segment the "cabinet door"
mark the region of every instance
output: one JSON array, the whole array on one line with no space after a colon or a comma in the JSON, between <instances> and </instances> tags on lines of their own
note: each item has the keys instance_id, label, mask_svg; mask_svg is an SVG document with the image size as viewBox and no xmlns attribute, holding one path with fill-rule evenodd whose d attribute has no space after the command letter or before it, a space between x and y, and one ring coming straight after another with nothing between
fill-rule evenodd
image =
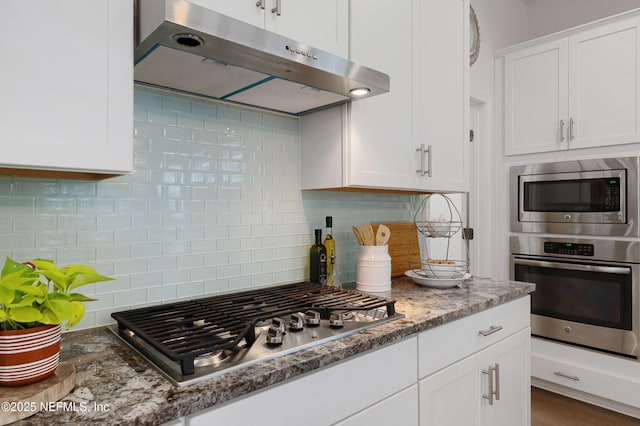
<instances>
[{"instance_id":1,"label":"cabinet door","mask_svg":"<svg viewBox=\"0 0 640 426\"><path fill-rule=\"evenodd\" d=\"M502 340L495 344L429 376L419 382L420 396L420 425L425 426L471 425L502 426L525 426L530 424L530 327ZM493 381L494 394L492 404L489 400L489 387L490 374ZM491 372L490 367L497 368L497 372Z\"/></svg>"},{"instance_id":2,"label":"cabinet door","mask_svg":"<svg viewBox=\"0 0 640 426\"><path fill-rule=\"evenodd\" d=\"M413 76L414 98L413 119L415 132L414 137L414 149L422 144L431 145L430 159L431 176L421 177L420 188L431 191L451 192L468 190L469 166L468 146L469 142L469 93L468 89L469 67L468 27L469 23L469 3L465 0L433 0L415 2L414 25L414 71ZM414 154L413 169L420 169L420 156Z\"/></svg>"},{"instance_id":3,"label":"cabinet door","mask_svg":"<svg viewBox=\"0 0 640 426\"><path fill-rule=\"evenodd\" d=\"M327 0L320 2L313 0L279 0L281 10L280 15L271 11L276 7L276 0L263 0L266 4L265 29L307 44L313 47L324 50L342 57L348 57L349 2L342 0Z\"/></svg>"},{"instance_id":4,"label":"cabinet door","mask_svg":"<svg viewBox=\"0 0 640 426\"><path fill-rule=\"evenodd\" d=\"M420 408L420 426L439 426L462 425L469 426L480 425L480 417L481 397L479 393L481 385L478 354L464 359L424 379L419 382Z\"/></svg>"},{"instance_id":5,"label":"cabinet door","mask_svg":"<svg viewBox=\"0 0 640 426\"><path fill-rule=\"evenodd\" d=\"M69 0L64 2L11 0L3 2L3 12L8 18L0 29L0 48L3 64L0 68L0 115L2 119L1 143L4 148L0 162L0 167L108 173L130 172L132 168L133 110L133 65L132 60L133 6L130 0L103 0L99 1Z\"/></svg>"},{"instance_id":6,"label":"cabinet door","mask_svg":"<svg viewBox=\"0 0 640 426\"><path fill-rule=\"evenodd\" d=\"M538 152L553 151L567 146L566 142L568 122L567 102L568 90L568 48L566 38L548 42L506 55L504 62L505 127L504 131L505 143L505 155L525 154Z\"/></svg>"},{"instance_id":7,"label":"cabinet door","mask_svg":"<svg viewBox=\"0 0 640 426\"><path fill-rule=\"evenodd\" d=\"M350 103L349 136L345 154L347 186L407 189L418 187L415 146L413 142L412 121L412 65L413 61L411 31L412 0L401 0L391 3L380 0L351 0L351 60L390 74L391 92ZM383 31L389 24L393 23L394 31Z\"/></svg>"},{"instance_id":8,"label":"cabinet door","mask_svg":"<svg viewBox=\"0 0 640 426\"><path fill-rule=\"evenodd\" d=\"M227 0L188 0L192 3L209 9L253 25L263 28L265 24L265 10L271 0L262 0L263 8L258 4L258 0L235 0L231 1Z\"/></svg>"},{"instance_id":9,"label":"cabinet door","mask_svg":"<svg viewBox=\"0 0 640 426\"><path fill-rule=\"evenodd\" d=\"M525 426L530 424L530 358L531 354L530 343L530 327L486 349L483 354L480 364L483 384L480 391L483 395L487 393L489 376L482 371L487 371L490 366L498 366L498 373L494 375L495 381L494 387L499 397L490 405L488 399L482 398L481 416L483 425L492 426L502 425L507 426Z\"/></svg>"},{"instance_id":10,"label":"cabinet door","mask_svg":"<svg viewBox=\"0 0 640 426\"><path fill-rule=\"evenodd\" d=\"M640 141L640 64L638 64L640 44L638 17L595 28L569 37L569 114L573 122L573 139L569 144L569 148L579 148L627 143Z\"/></svg>"}]
</instances>

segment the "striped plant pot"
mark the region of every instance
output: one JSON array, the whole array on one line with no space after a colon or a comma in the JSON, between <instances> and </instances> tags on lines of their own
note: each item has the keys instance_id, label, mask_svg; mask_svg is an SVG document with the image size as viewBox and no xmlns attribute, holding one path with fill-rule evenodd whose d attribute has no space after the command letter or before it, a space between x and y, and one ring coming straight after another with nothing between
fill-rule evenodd
<instances>
[{"instance_id":1,"label":"striped plant pot","mask_svg":"<svg viewBox=\"0 0 640 426\"><path fill-rule=\"evenodd\" d=\"M42 380L54 373L58 365L60 347L61 325L49 325L21 330L0 331L0 386L15 386L24 385Z\"/></svg>"}]
</instances>

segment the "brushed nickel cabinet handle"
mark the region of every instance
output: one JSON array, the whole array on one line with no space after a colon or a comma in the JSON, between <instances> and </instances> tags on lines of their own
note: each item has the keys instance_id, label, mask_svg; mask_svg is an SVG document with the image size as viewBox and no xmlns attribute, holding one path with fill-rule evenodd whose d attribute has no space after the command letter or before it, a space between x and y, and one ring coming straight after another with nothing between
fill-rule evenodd
<instances>
[{"instance_id":1,"label":"brushed nickel cabinet handle","mask_svg":"<svg viewBox=\"0 0 640 426\"><path fill-rule=\"evenodd\" d=\"M271 13L275 13L277 16L281 16L281 0L276 0L276 5L275 7L271 9Z\"/></svg>"},{"instance_id":2,"label":"brushed nickel cabinet handle","mask_svg":"<svg viewBox=\"0 0 640 426\"><path fill-rule=\"evenodd\" d=\"M424 167L425 157L424 158L425 152L425 146L426 145L422 144L421 145L418 149L417 147L415 151L420 153L420 168L415 172L423 176L425 175L425 171Z\"/></svg>"},{"instance_id":3,"label":"brushed nickel cabinet handle","mask_svg":"<svg viewBox=\"0 0 640 426\"><path fill-rule=\"evenodd\" d=\"M573 141L574 139L574 128L575 120L572 118L570 118L569 123L569 141Z\"/></svg>"},{"instance_id":4,"label":"brushed nickel cabinet handle","mask_svg":"<svg viewBox=\"0 0 640 426\"><path fill-rule=\"evenodd\" d=\"M560 142L562 142L565 140L564 133L564 128L565 124L564 120L560 120Z\"/></svg>"},{"instance_id":5,"label":"brushed nickel cabinet handle","mask_svg":"<svg viewBox=\"0 0 640 426\"><path fill-rule=\"evenodd\" d=\"M494 368L495 382L495 392L494 392L496 400L500 400L500 380L499 365L500 364L496 363Z\"/></svg>"},{"instance_id":6,"label":"brushed nickel cabinet handle","mask_svg":"<svg viewBox=\"0 0 640 426\"><path fill-rule=\"evenodd\" d=\"M489 367L489 369L487 370L482 370L482 373L487 375L488 377L488 394L486 395L482 395L482 398L486 399L489 401L489 405L493 405L494 401L494 394L495 394L494 390L493 371L494 367Z\"/></svg>"},{"instance_id":7,"label":"brushed nickel cabinet handle","mask_svg":"<svg viewBox=\"0 0 640 426\"><path fill-rule=\"evenodd\" d=\"M432 145L428 145L426 153L428 157L427 165L428 169L427 168L426 174L429 176L427 177L432 177L432 160L433 154Z\"/></svg>"},{"instance_id":8,"label":"brushed nickel cabinet handle","mask_svg":"<svg viewBox=\"0 0 640 426\"><path fill-rule=\"evenodd\" d=\"M262 9L265 9L265 0L258 0L256 3L256 7L258 7Z\"/></svg>"},{"instance_id":9,"label":"brushed nickel cabinet handle","mask_svg":"<svg viewBox=\"0 0 640 426\"><path fill-rule=\"evenodd\" d=\"M493 325L489 327L489 329L479 331L479 334L486 337L503 329L503 326L493 326Z\"/></svg>"},{"instance_id":10,"label":"brushed nickel cabinet handle","mask_svg":"<svg viewBox=\"0 0 640 426\"><path fill-rule=\"evenodd\" d=\"M554 375L570 379L575 381L579 381L580 380L578 376L570 375L563 373L559 371L557 371L553 373Z\"/></svg>"}]
</instances>

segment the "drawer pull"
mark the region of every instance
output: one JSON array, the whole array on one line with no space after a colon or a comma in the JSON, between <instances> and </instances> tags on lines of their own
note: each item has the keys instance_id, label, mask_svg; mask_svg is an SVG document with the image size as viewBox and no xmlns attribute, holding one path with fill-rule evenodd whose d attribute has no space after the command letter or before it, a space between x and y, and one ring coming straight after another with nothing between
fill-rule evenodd
<instances>
[{"instance_id":1,"label":"drawer pull","mask_svg":"<svg viewBox=\"0 0 640 426\"><path fill-rule=\"evenodd\" d=\"M485 337L490 335L503 329L503 327L501 326L493 326L493 325L489 327L489 329L484 330L480 330L479 333L480 335L485 336Z\"/></svg>"},{"instance_id":2,"label":"drawer pull","mask_svg":"<svg viewBox=\"0 0 640 426\"><path fill-rule=\"evenodd\" d=\"M580 380L579 377L566 374L559 371L557 371L553 373L554 375L570 379L575 381L579 381Z\"/></svg>"}]
</instances>

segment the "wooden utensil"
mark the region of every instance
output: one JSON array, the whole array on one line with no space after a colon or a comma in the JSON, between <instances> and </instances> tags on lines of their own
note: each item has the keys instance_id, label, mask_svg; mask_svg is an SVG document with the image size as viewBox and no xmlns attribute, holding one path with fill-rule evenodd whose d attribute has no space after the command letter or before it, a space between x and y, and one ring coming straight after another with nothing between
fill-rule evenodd
<instances>
[{"instance_id":1,"label":"wooden utensil","mask_svg":"<svg viewBox=\"0 0 640 426\"><path fill-rule=\"evenodd\" d=\"M355 237L358 242L359 245L364 245L362 238L360 235L358 230L357 227L353 226L352 229Z\"/></svg>"},{"instance_id":2,"label":"wooden utensil","mask_svg":"<svg viewBox=\"0 0 640 426\"><path fill-rule=\"evenodd\" d=\"M376 242L375 240L376 245L380 246L385 245L387 244L390 238L390 230L386 225L382 224L380 224L376 232Z\"/></svg>"},{"instance_id":3,"label":"wooden utensil","mask_svg":"<svg viewBox=\"0 0 640 426\"><path fill-rule=\"evenodd\" d=\"M375 236L372 225L368 223L356 227L357 230L361 238L364 245L375 245Z\"/></svg>"}]
</instances>

